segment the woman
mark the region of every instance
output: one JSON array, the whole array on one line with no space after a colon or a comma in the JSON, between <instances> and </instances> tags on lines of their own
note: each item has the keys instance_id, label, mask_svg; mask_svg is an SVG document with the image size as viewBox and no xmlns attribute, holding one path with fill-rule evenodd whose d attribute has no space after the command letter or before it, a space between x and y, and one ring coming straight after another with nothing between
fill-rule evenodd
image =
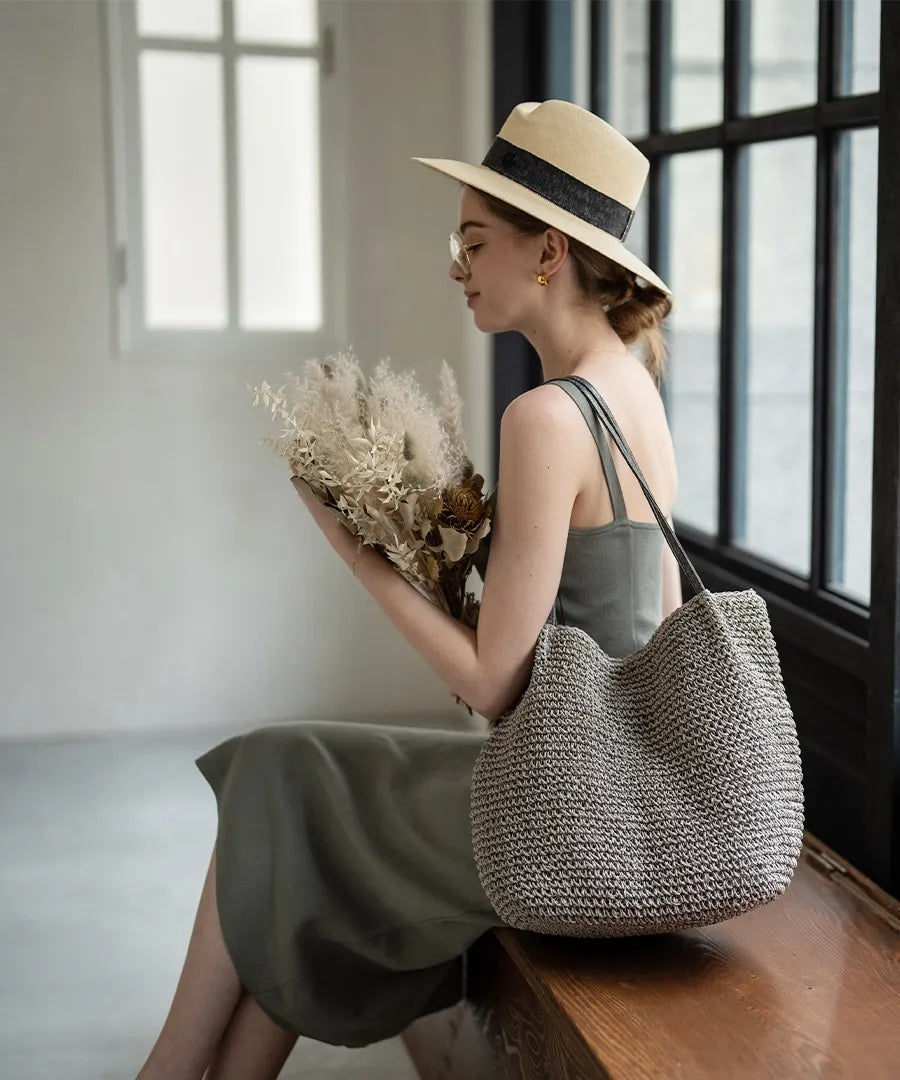
<instances>
[{"instance_id":1,"label":"woman","mask_svg":"<svg viewBox=\"0 0 900 1080\"><path fill-rule=\"evenodd\" d=\"M348 722L275 724L222 742L196 761L218 798L219 829L183 971L166 1022L139 1077L241 1079L276 1077L299 1034L339 1045L361 1046L398 1033L417 1017L455 1003L461 996L464 954L479 936L501 923L481 888L471 850L468 783L484 734ZM462 182L450 271L482 332L520 331L539 353L545 380L577 373L594 384L610 406L661 508L670 516L676 493L675 455L658 389L664 361L660 325L671 307L668 286L622 245L646 179L647 158L604 121L566 101L517 105L480 166L438 159L414 159ZM329 541L400 631L456 694L490 719L514 705L528 683L536 639L552 608L560 622L581 626L611 655L624 656L643 646L661 620L681 602L679 571L642 492L576 387L539 385L512 401L502 416L494 527L477 566L484 583L477 631L464 627L424 599L379 553L358 543L296 477L295 487ZM642 342L644 362L627 350Z\"/></svg>"}]
</instances>

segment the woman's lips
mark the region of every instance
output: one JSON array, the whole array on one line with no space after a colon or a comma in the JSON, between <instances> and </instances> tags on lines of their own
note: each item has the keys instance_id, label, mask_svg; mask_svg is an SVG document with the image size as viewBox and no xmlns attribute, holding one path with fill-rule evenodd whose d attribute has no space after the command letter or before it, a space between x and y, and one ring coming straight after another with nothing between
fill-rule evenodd
<instances>
[{"instance_id":1,"label":"woman's lips","mask_svg":"<svg viewBox=\"0 0 900 1080\"><path fill-rule=\"evenodd\" d=\"M476 299L481 294L473 293L468 297L467 302L467 306L471 307Z\"/></svg>"}]
</instances>

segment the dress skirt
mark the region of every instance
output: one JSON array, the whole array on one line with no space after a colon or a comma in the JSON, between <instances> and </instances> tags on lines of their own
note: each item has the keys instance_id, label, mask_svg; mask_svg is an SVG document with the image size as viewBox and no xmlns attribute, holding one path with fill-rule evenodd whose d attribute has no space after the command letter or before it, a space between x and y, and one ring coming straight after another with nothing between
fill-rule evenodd
<instances>
[{"instance_id":1,"label":"dress skirt","mask_svg":"<svg viewBox=\"0 0 900 1080\"><path fill-rule=\"evenodd\" d=\"M242 984L274 1022L298 1034L336 1045L359 1047L398 1034L416 1018L454 1004L463 995L465 951L486 931L503 923L482 891L472 854L469 811L471 774L485 734L341 721L278 723L227 739L195 760L217 799L216 880L218 909L224 940Z\"/></svg>"}]
</instances>

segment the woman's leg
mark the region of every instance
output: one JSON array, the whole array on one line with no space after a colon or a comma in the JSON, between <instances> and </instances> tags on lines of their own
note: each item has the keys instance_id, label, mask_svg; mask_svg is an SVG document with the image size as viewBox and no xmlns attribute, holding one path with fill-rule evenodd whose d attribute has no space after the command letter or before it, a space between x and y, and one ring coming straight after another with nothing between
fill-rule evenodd
<instances>
[{"instance_id":1,"label":"woman's leg","mask_svg":"<svg viewBox=\"0 0 900 1080\"><path fill-rule=\"evenodd\" d=\"M205 1080L276 1080L299 1036L273 1022L248 993L244 993L233 1015L215 1056L211 1062Z\"/></svg>"},{"instance_id":2,"label":"woman's leg","mask_svg":"<svg viewBox=\"0 0 900 1080\"><path fill-rule=\"evenodd\" d=\"M167 1018L146 1062L136 1080L201 1080L244 991L223 940L216 899L215 851L214 847L182 971Z\"/></svg>"}]
</instances>

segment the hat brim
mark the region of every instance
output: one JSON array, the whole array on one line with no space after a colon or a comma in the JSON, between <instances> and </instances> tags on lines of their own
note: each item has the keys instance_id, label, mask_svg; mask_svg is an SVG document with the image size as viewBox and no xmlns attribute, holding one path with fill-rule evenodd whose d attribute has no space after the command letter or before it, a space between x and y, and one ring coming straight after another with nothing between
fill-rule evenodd
<instances>
[{"instance_id":1,"label":"hat brim","mask_svg":"<svg viewBox=\"0 0 900 1080\"><path fill-rule=\"evenodd\" d=\"M484 166L449 159L413 157L412 160L442 174L461 181L470 186L501 199L575 238L630 270L648 283L671 295L670 287L619 240L603 230L586 222L525 187Z\"/></svg>"}]
</instances>

